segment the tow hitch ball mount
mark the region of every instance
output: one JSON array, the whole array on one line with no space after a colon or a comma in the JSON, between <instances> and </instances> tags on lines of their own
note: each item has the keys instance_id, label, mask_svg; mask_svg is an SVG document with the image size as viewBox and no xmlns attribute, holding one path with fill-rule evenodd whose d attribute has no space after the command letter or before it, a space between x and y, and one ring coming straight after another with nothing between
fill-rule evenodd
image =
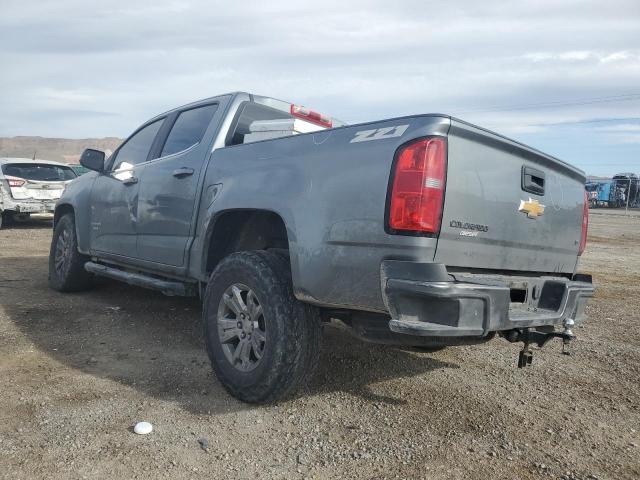
<instances>
[{"instance_id":1,"label":"tow hitch ball mount","mask_svg":"<svg viewBox=\"0 0 640 480\"><path fill-rule=\"evenodd\" d=\"M575 337L572 331L574 324L574 320L569 318L564 321L564 327L562 331L543 331L526 328L522 329L516 329L505 332L504 337L510 342L523 342L523 349L519 352L518 363L518 368L523 368L531 365L533 358L533 352L530 348L530 344L537 344L540 349L552 338L562 338L562 354L566 355L570 355L570 343Z\"/></svg>"}]
</instances>

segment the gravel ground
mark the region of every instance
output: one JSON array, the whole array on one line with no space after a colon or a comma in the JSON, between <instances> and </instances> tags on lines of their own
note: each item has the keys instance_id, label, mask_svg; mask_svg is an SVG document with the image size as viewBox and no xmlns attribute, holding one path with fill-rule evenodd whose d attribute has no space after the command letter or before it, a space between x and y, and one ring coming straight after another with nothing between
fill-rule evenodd
<instances>
[{"instance_id":1,"label":"gravel ground","mask_svg":"<svg viewBox=\"0 0 640 480\"><path fill-rule=\"evenodd\" d=\"M243 404L229 397L214 377L203 348L199 325L200 305L196 300L171 297L111 282L89 293L62 295L47 289L46 278L50 225L34 222L0 231L0 477L10 479L53 478L295 478L635 479L640 478L640 218L599 213L592 215L590 239L581 269L594 274L599 291L588 310L591 320L579 329L571 357L563 356L558 340L536 353L532 368L516 370L518 347L498 338L482 346L449 348L433 354L361 343L334 326L326 328L322 363L310 389L296 399L272 406L256 407ZM132 434L132 426L143 419L154 424L154 432L144 437Z\"/></svg>"}]
</instances>

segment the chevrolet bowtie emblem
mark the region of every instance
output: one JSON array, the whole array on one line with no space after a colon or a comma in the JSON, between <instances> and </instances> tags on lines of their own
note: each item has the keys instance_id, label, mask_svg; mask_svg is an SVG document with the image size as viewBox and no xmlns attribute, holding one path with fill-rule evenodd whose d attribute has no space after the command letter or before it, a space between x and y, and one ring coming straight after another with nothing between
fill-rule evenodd
<instances>
[{"instance_id":1,"label":"chevrolet bowtie emblem","mask_svg":"<svg viewBox=\"0 0 640 480\"><path fill-rule=\"evenodd\" d=\"M540 201L529 198L528 202L521 199L518 211L526 213L528 217L534 219L544 214L545 206L538 202Z\"/></svg>"}]
</instances>

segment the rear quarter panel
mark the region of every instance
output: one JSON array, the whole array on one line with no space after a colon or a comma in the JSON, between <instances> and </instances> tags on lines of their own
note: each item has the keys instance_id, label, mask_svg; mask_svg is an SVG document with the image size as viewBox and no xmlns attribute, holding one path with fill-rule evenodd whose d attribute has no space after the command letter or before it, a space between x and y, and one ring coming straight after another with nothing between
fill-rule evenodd
<instances>
[{"instance_id":1,"label":"rear quarter panel","mask_svg":"<svg viewBox=\"0 0 640 480\"><path fill-rule=\"evenodd\" d=\"M295 295L300 299L325 306L340 306L385 311L381 293L380 264L383 259L400 259L429 262L434 258L436 238L389 235L385 232L384 221L388 181L395 151L401 144L418 137L433 135L446 136L449 125L449 118L436 115L407 117L328 130L314 133L223 148L214 151L207 172L198 222L199 235L193 246L192 258L202 257L205 249L204 232L219 213L235 209L265 209L279 214L287 227ZM205 279L201 262L195 262L192 275ZM401 136L384 136L396 127L406 125Z\"/></svg>"}]
</instances>

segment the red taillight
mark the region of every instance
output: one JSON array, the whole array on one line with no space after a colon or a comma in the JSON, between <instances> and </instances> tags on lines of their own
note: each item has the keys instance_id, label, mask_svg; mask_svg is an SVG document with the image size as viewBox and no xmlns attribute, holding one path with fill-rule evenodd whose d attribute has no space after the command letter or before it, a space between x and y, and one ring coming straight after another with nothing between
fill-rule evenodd
<instances>
[{"instance_id":1,"label":"red taillight","mask_svg":"<svg viewBox=\"0 0 640 480\"><path fill-rule=\"evenodd\" d=\"M26 182L25 180L17 177L9 176L4 176L7 180L10 187L19 187L23 186Z\"/></svg>"},{"instance_id":2,"label":"red taillight","mask_svg":"<svg viewBox=\"0 0 640 480\"><path fill-rule=\"evenodd\" d=\"M441 137L432 137L413 142L402 147L397 156L390 199L389 214L389 229L396 230L435 233L439 233L443 205L446 176L446 139Z\"/></svg>"},{"instance_id":3,"label":"red taillight","mask_svg":"<svg viewBox=\"0 0 640 480\"><path fill-rule=\"evenodd\" d=\"M333 127L332 126L332 119L320 113L299 105L293 105L292 103L290 111L293 116L303 119L309 122L329 128Z\"/></svg>"},{"instance_id":4,"label":"red taillight","mask_svg":"<svg viewBox=\"0 0 640 480\"><path fill-rule=\"evenodd\" d=\"M589 211L588 206L588 198L585 190L584 199L583 212L581 232L581 237L579 247L578 255L582 255L585 249L587 240L588 222Z\"/></svg>"}]
</instances>

